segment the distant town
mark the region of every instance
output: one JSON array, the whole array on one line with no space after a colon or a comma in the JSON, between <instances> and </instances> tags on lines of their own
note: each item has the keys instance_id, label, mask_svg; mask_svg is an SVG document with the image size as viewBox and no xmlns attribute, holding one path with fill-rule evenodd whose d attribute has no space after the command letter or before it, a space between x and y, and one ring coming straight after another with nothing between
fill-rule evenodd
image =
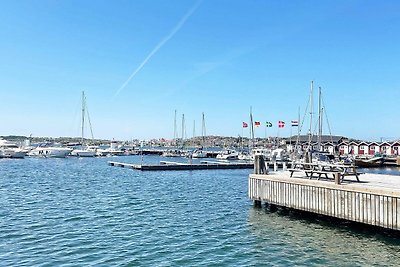
<instances>
[{"instance_id":1,"label":"distant town","mask_svg":"<svg viewBox=\"0 0 400 267\"><path fill-rule=\"evenodd\" d=\"M400 140L385 141L377 142L371 142L340 136L323 135L320 140L315 135L310 139L308 135L299 135L301 136L281 137L255 138L252 140L247 137L206 136L203 138L202 136L185 139L178 138L174 139L167 139L163 138L146 140L133 139L128 141L111 140L103 139L83 139L84 143L95 146L102 145L108 145L112 143L133 148L144 147L165 147L198 148L200 147L209 148L213 147L218 148L227 148L244 149L249 147L249 143L253 147L260 147L264 148L281 147L290 150L294 150L297 144L297 150L306 150L310 142L315 149L319 141L321 144L321 149L330 153L364 155L372 155L377 152L388 155L400 155ZM32 137L8 135L10 136L0 136L0 138L15 143L22 144L28 140L32 143L59 143L63 145L79 145L83 142L81 137Z\"/></svg>"}]
</instances>

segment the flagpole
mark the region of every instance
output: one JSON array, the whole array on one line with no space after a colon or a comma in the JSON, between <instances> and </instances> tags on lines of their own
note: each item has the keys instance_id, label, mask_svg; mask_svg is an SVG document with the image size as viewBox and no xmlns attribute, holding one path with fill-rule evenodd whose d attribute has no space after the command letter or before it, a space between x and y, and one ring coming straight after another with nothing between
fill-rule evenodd
<instances>
[{"instance_id":1,"label":"flagpole","mask_svg":"<svg viewBox=\"0 0 400 267\"><path fill-rule=\"evenodd\" d=\"M242 125L242 130L241 145L241 150L243 153L243 144L244 130L243 123Z\"/></svg>"},{"instance_id":2,"label":"flagpole","mask_svg":"<svg viewBox=\"0 0 400 267\"><path fill-rule=\"evenodd\" d=\"M293 150L292 143L292 131L293 125L291 122L291 126L290 130L291 128L290 133L290 142L289 140L290 144L290 148L291 146L290 152L294 151Z\"/></svg>"},{"instance_id":3,"label":"flagpole","mask_svg":"<svg viewBox=\"0 0 400 267\"><path fill-rule=\"evenodd\" d=\"M250 125L251 123L250 129L251 141L251 145L250 149L252 149L254 145L254 130L253 119L252 112L252 108L250 105Z\"/></svg>"},{"instance_id":4,"label":"flagpole","mask_svg":"<svg viewBox=\"0 0 400 267\"><path fill-rule=\"evenodd\" d=\"M267 125L265 123L265 138L267 138Z\"/></svg>"},{"instance_id":5,"label":"flagpole","mask_svg":"<svg viewBox=\"0 0 400 267\"><path fill-rule=\"evenodd\" d=\"M296 146L296 150L299 143L300 132L300 128L302 127L300 123L300 105L298 108L298 124L299 122L298 126L298 130L296 144L295 144Z\"/></svg>"}]
</instances>

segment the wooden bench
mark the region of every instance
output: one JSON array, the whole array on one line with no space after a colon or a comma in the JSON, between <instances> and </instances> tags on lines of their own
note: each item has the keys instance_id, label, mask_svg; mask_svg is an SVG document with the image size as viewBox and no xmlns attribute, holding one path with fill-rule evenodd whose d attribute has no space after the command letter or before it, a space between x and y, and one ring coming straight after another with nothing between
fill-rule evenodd
<instances>
[{"instance_id":1,"label":"wooden bench","mask_svg":"<svg viewBox=\"0 0 400 267\"><path fill-rule=\"evenodd\" d=\"M311 171L311 174L309 178L311 179L313 174L318 174L318 179L317 177L318 181L321 177L321 175L325 175L326 178L329 179L328 174L334 175L333 176L333 180L335 177L335 173L339 173L335 171L327 171L313 170L315 171Z\"/></svg>"},{"instance_id":2,"label":"wooden bench","mask_svg":"<svg viewBox=\"0 0 400 267\"><path fill-rule=\"evenodd\" d=\"M294 172L301 172L305 170L300 169L296 169L290 168L286 170L290 172L290 177L292 177Z\"/></svg>"},{"instance_id":3,"label":"wooden bench","mask_svg":"<svg viewBox=\"0 0 400 267\"><path fill-rule=\"evenodd\" d=\"M304 172L308 178L309 176L310 178L310 174L311 174L315 171L308 169L297 169L297 168L295 169L291 168L286 170L290 172L290 177L292 177L294 172Z\"/></svg>"}]
</instances>

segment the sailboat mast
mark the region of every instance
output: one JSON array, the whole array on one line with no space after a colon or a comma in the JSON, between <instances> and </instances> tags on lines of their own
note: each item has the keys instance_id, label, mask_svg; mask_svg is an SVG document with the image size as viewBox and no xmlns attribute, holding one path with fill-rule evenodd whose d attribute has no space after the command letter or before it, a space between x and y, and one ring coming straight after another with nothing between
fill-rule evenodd
<instances>
[{"instance_id":1,"label":"sailboat mast","mask_svg":"<svg viewBox=\"0 0 400 267\"><path fill-rule=\"evenodd\" d=\"M202 142L203 142L202 146L204 146L205 142L206 131L205 120L205 116L203 111L202 113Z\"/></svg>"},{"instance_id":2,"label":"sailboat mast","mask_svg":"<svg viewBox=\"0 0 400 267\"><path fill-rule=\"evenodd\" d=\"M177 111L175 108L174 121L174 134L173 138L175 143L176 143L177 135L177 123L176 121Z\"/></svg>"},{"instance_id":3,"label":"sailboat mast","mask_svg":"<svg viewBox=\"0 0 400 267\"><path fill-rule=\"evenodd\" d=\"M309 137L309 149L311 149L312 135L312 129L313 113L313 101L312 103L313 99L313 81L311 81L310 98L310 120Z\"/></svg>"},{"instance_id":4,"label":"sailboat mast","mask_svg":"<svg viewBox=\"0 0 400 267\"><path fill-rule=\"evenodd\" d=\"M184 145L184 141L185 127L185 121L184 114L182 114L182 148Z\"/></svg>"},{"instance_id":5,"label":"sailboat mast","mask_svg":"<svg viewBox=\"0 0 400 267\"><path fill-rule=\"evenodd\" d=\"M82 117L81 134L81 143L83 146L84 138L84 127L85 111L85 95L83 90L82 92Z\"/></svg>"},{"instance_id":6,"label":"sailboat mast","mask_svg":"<svg viewBox=\"0 0 400 267\"><path fill-rule=\"evenodd\" d=\"M249 148L253 148L254 142L254 131L252 111L252 107L250 107L250 125L251 125L250 129L251 143L251 147Z\"/></svg>"},{"instance_id":7,"label":"sailboat mast","mask_svg":"<svg viewBox=\"0 0 400 267\"><path fill-rule=\"evenodd\" d=\"M322 133L322 112L323 112L322 108L321 91L321 87L319 87L319 105L318 103L319 109L319 116L318 125L319 129L318 136L318 150L321 151Z\"/></svg>"}]
</instances>

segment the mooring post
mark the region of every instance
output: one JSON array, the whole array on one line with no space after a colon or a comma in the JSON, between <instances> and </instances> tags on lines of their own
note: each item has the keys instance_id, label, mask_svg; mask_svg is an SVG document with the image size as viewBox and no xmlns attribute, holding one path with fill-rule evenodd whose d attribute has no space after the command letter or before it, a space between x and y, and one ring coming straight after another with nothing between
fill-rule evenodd
<instances>
[{"instance_id":1,"label":"mooring post","mask_svg":"<svg viewBox=\"0 0 400 267\"><path fill-rule=\"evenodd\" d=\"M262 208L262 204L260 200L254 200L254 207L260 208L261 206Z\"/></svg>"},{"instance_id":2,"label":"mooring post","mask_svg":"<svg viewBox=\"0 0 400 267\"><path fill-rule=\"evenodd\" d=\"M268 173L265 162L264 157L261 155L257 155L255 156L254 167L254 173L257 174L268 174Z\"/></svg>"},{"instance_id":3,"label":"mooring post","mask_svg":"<svg viewBox=\"0 0 400 267\"><path fill-rule=\"evenodd\" d=\"M286 171L287 170L287 166L286 162L283 162L283 171Z\"/></svg>"},{"instance_id":4,"label":"mooring post","mask_svg":"<svg viewBox=\"0 0 400 267\"><path fill-rule=\"evenodd\" d=\"M275 173L278 169L278 167L277 162L274 162L274 171Z\"/></svg>"},{"instance_id":5,"label":"mooring post","mask_svg":"<svg viewBox=\"0 0 400 267\"><path fill-rule=\"evenodd\" d=\"M340 174L341 173L337 172L334 174L335 180L335 184L340 184L341 183L340 178Z\"/></svg>"}]
</instances>

